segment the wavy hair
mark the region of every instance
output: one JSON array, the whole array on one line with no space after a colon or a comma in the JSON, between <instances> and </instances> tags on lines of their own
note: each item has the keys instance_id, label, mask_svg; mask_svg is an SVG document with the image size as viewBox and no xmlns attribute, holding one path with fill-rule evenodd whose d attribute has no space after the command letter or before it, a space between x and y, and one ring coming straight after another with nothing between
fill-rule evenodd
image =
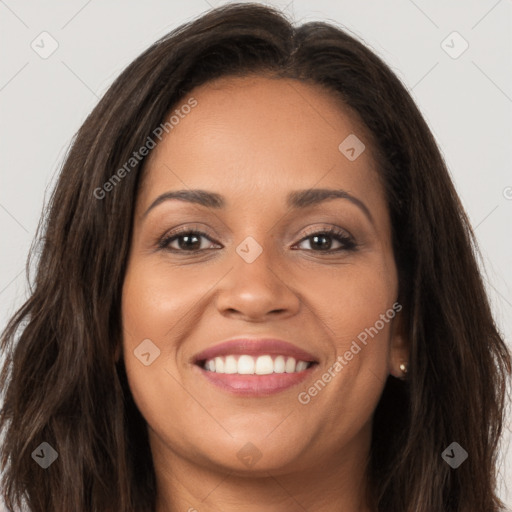
<instances>
[{"instance_id":1,"label":"wavy hair","mask_svg":"<svg viewBox=\"0 0 512 512\"><path fill-rule=\"evenodd\" d=\"M350 33L330 23L310 22L296 27L279 11L256 4L233 4L212 10L167 34L132 62L114 82L75 135L36 235L37 266L28 299L10 320L0 340L5 359L0 378L4 404L0 412L2 492L6 505L13 510L26 505L31 512L153 512L156 487L145 422L130 395L123 360L116 362L115 349L122 337L121 292L130 244L135 200L144 168L145 157L102 199L95 194L133 155L183 98L194 88L219 77L258 74L316 84L334 96L366 126L385 191L392 224L392 240L399 276L400 303L404 305L405 329L411 348L409 378L404 382L389 376L374 416L369 475L375 508L381 512L496 512L502 505L496 494L496 463L511 370L511 356L494 322L479 269L475 238L433 135L404 85L381 59ZM455 440L470 454L456 471L443 461L440 453ZM30 456L43 441L58 451L58 460L43 471Z\"/></svg>"}]
</instances>

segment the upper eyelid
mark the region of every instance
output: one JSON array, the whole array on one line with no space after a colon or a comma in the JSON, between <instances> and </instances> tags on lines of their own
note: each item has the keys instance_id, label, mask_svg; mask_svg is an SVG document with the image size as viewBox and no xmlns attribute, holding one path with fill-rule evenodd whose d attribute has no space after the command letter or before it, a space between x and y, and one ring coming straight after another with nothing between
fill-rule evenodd
<instances>
[{"instance_id":1,"label":"upper eyelid","mask_svg":"<svg viewBox=\"0 0 512 512\"><path fill-rule=\"evenodd\" d=\"M338 226L330 225L329 227L317 228L319 227L306 228L306 232L302 235L301 240L315 234L322 233L327 233L331 235L331 236L336 235L346 235L347 238L354 238L351 233L347 230Z\"/></svg>"},{"instance_id":2,"label":"upper eyelid","mask_svg":"<svg viewBox=\"0 0 512 512\"><path fill-rule=\"evenodd\" d=\"M319 233L323 233L336 234L338 231L341 234L346 234L348 238L353 238L352 234L347 229L332 225L320 227L314 227L306 228L306 232L302 234L301 239ZM210 239L218 236L206 233L203 229L192 226L188 226L184 227L179 227L164 234L161 239L171 238L190 233L196 233Z\"/></svg>"}]
</instances>

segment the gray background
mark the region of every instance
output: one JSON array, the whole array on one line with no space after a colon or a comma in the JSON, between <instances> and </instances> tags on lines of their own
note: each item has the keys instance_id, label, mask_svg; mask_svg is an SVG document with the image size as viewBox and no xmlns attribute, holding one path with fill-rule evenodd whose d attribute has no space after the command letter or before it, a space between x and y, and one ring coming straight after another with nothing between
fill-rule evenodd
<instances>
[{"instance_id":1,"label":"gray background","mask_svg":"<svg viewBox=\"0 0 512 512\"><path fill-rule=\"evenodd\" d=\"M512 89L511 0L469 0L454 2L415 0L362 1L350 0L276 0L268 3L282 8L298 21L329 20L342 25L362 40L387 62L407 86L430 126L444 155L461 198L476 231L482 253L485 277L498 325L510 344L512 329L512 229L512 175L511 171L512 111ZM0 329L26 297L25 261L44 203L48 198L71 138L105 91L122 69L152 43L173 28L209 9L227 2L196 0L185 2L100 0L36 1L0 0L0 44L3 51L0 67L0 138L2 162L0 166L0 226L2 239L0 274ZM512 506L512 489L506 489L505 482L512 482L511 420L510 415L502 448L500 491L503 499ZM39 55L51 49L52 37L59 46L47 59ZM51 36L40 36L44 30Z\"/></svg>"}]
</instances>

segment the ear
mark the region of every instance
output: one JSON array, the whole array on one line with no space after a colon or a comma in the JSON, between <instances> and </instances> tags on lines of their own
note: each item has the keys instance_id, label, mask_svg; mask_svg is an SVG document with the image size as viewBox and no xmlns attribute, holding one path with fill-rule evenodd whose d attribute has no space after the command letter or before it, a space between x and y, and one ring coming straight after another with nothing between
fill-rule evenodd
<instances>
[{"instance_id":1,"label":"ear","mask_svg":"<svg viewBox=\"0 0 512 512\"><path fill-rule=\"evenodd\" d=\"M393 308L397 313L392 323L389 358L389 373L397 378L404 379L406 374L400 367L400 366L404 364L408 367L410 358L410 343L407 335L406 328L405 313L402 305L397 301L393 307Z\"/></svg>"}]
</instances>

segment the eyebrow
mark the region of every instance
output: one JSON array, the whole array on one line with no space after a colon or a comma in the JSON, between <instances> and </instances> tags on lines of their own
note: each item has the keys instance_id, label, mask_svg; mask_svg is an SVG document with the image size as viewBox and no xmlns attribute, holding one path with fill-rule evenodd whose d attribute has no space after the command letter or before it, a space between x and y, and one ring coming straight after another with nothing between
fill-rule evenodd
<instances>
[{"instance_id":1,"label":"eyebrow","mask_svg":"<svg viewBox=\"0 0 512 512\"><path fill-rule=\"evenodd\" d=\"M332 199L345 199L351 202L359 208L373 224L374 221L369 209L364 202L342 189L307 189L294 191L288 194L286 203L289 208L296 209L302 209ZM170 200L177 200L201 205L209 208L220 209L225 208L226 202L222 195L212 192L197 189L195 190L184 190L170 191L162 194L155 199L144 213L143 218L153 209L164 202Z\"/></svg>"}]
</instances>

